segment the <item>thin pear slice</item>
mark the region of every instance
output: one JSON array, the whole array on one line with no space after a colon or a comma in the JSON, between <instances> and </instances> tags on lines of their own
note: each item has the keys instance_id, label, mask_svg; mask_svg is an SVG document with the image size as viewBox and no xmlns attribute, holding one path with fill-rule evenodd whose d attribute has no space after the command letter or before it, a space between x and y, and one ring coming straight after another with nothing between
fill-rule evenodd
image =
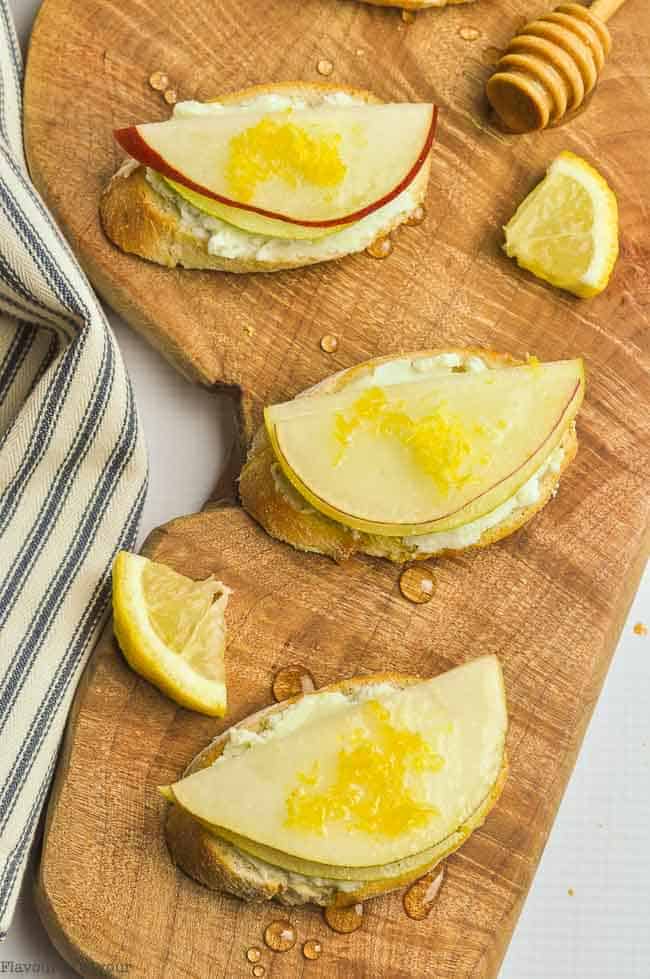
<instances>
[{"instance_id":1,"label":"thin pear slice","mask_svg":"<svg viewBox=\"0 0 650 979\"><path fill-rule=\"evenodd\" d=\"M337 865L319 864L309 860L304 860L250 840L233 833L204 824L213 834L233 844L244 852L273 866L309 877L324 877L332 879L358 881L407 880L421 875L459 848L472 833L483 824L487 816L498 800L507 776L507 765L504 759L499 777L483 802L469 818L448 837L433 847L398 861L373 867L341 867ZM170 801L174 801L172 793Z\"/></svg>"},{"instance_id":2,"label":"thin pear slice","mask_svg":"<svg viewBox=\"0 0 650 979\"><path fill-rule=\"evenodd\" d=\"M175 801L202 822L307 861L338 867L376 867L420 854L448 839L476 812L496 784L503 765L507 719L504 688L499 661L487 655L440 676L312 720L286 736L256 744L240 755L223 758L171 786Z\"/></svg>"},{"instance_id":3,"label":"thin pear slice","mask_svg":"<svg viewBox=\"0 0 650 979\"><path fill-rule=\"evenodd\" d=\"M314 508L351 528L385 536L416 535L457 528L490 512L514 495L556 448L578 411L584 394L584 371L581 359L543 364L536 363L494 371L450 374L419 381L301 398L265 409L265 421L273 450L288 480Z\"/></svg>"},{"instance_id":4,"label":"thin pear slice","mask_svg":"<svg viewBox=\"0 0 650 979\"><path fill-rule=\"evenodd\" d=\"M267 217L252 211L224 204L193 191L178 182L163 178L168 185L185 200L200 211L254 235L295 240L313 240L334 234L346 225L335 225L331 227L308 227Z\"/></svg>"},{"instance_id":5,"label":"thin pear slice","mask_svg":"<svg viewBox=\"0 0 650 979\"><path fill-rule=\"evenodd\" d=\"M435 131L436 112L433 104L404 104L329 106L267 113L249 109L212 116L176 119L126 128L115 132L116 140L134 159L205 198L269 218L310 227L325 228L356 221L392 200L413 181L429 154Z\"/></svg>"}]
</instances>

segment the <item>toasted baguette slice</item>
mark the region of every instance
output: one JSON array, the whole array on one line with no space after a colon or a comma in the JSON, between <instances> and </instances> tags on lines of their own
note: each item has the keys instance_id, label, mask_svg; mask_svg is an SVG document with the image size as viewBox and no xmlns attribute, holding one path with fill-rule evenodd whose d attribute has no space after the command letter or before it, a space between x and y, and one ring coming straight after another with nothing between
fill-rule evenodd
<instances>
[{"instance_id":1,"label":"toasted baguette slice","mask_svg":"<svg viewBox=\"0 0 650 979\"><path fill-rule=\"evenodd\" d=\"M434 534L421 538L429 543L429 550L420 543L416 549L412 538L378 536L354 530L313 509L287 481L280 470L264 426L254 436L240 479L240 495L243 506L271 535L301 550L328 555L337 561L344 561L356 553L386 558L396 563L446 556L473 548L484 547L508 536L528 522L556 493L561 476L576 454L577 444L575 426L571 424L558 447L555 464L543 470L535 485L535 493L496 522L472 534L472 524L455 532L438 534L438 541L434 543ZM524 363L510 356L476 348L446 348L408 354L407 358L430 357L457 357L461 363L452 370L467 369L477 357L488 369L498 369ZM382 363L406 359L402 356L378 358L328 378L300 396L308 397L315 393L336 393L355 374Z\"/></svg>"},{"instance_id":2,"label":"toasted baguette slice","mask_svg":"<svg viewBox=\"0 0 650 979\"><path fill-rule=\"evenodd\" d=\"M399 206L392 202L353 225L315 241L262 238L223 224L228 233L228 243L219 254L219 246L212 244L209 251L210 234L188 221L186 216L198 213L186 203L179 204L179 198L159 180L147 176L147 169L130 159L114 175L102 195L100 203L100 217L106 235L122 250L165 266L242 273L288 270L337 259L365 249L376 240L385 236L409 218L425 198L430 168L430 156L408 189L408 198ZM360 103L376 103L380 101L371 93L340 86L296 82L254 87L220 98L220 103L249 105L256 97L273 94L301 100L311 106L318 106L329 96L342 92Z\"/></svg>"},{"instance_id":3,"label":"toasted baguette slice","mask_svg":"<svg viewBox=\"0 0 650 979\"><path fill-rule=\"evenodd\" d=\"M224 891L249 902L261 902L273 899L284 905L295 906L311 903L323 906L348 906L402 887L421 877L458 848L474 830L481 826L500 796L507 774L506 754L495 786L476 813L440 847L433 861L380 880L364 881L324 879L288 871L242 851L237 846L214 834L177 805L171 805L166 822L166 837L173 860L190 876L211 889ZM232 731L244 728L256 732L262 730L271 714L285 709L310 693L270 706L243 720L218 737L197 755L184 774L188 775L212 764L224 750ZM315 693L334 692L349 693L366 685L380 683L394 685L396 690L418 682L422 678L397 674L374 674L342 681L321 688Z\"/></svg>"}]
</instances>

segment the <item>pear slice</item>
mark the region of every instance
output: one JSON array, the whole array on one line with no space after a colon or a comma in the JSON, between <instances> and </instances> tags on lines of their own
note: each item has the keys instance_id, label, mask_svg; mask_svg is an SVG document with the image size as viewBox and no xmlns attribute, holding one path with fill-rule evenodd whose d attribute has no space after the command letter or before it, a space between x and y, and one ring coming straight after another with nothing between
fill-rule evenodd
<instances>
[{"instance_id":1,"label":"pear slice","mask_svg":"<svg viewBox=\"0 0 650 979\"><path fill-rule=\"evenodd\" d=\"M333 106L266 113L252 108L211 116L176 119L126 128L115 132L116 141L136 160L197 194L232 208L240 208L267 218L322 229L356 221L389 202L410 185L428 157L435 131L436 111L432 104L404 104Z\"/></svg>"},{"instance_id":2,"label":"pear slice","mask_svg":"<svg viewBox=\"0 0 650 979\"><path fill-rule=\"evenodd\" d=\"M180 183L163 178L168 185L181 197L193 206L203 212L251 234L266 237L272 237L295 240L313 240L333 234L341 230L346 225L335 225L331 227L310 227L266 217L258 213L222 203L191 190Z\"/></svg>"},{"instance_id":3,"label":"pear slice","mask_svg":"<svg viewBox=\"0 0 650 979\"><path fill-rule=\"evenodd\" d=\"M265 420L271 444L284 473L301 495L316 509L348 527L383 536L415 535L454 529L489 513L514 495L552 453L575 418L584 394L584 371L581 359L543 364L535 363L494 371L448 374L417 381L301 398L265 409Z\"/></svg>"},{"instance_id":4,"label":"pear slice","mask_svg":"<svg viewBox=\"0 0 650 979\"><path fill-rule=\"evenodd\" d=\"M316 717L284 736L254 745L241 755L224 758L170 786L177 804L218 833L224 831L322 867L375 868L428 852L463 829L494 789L503 768L507 715L501 667L495 656L485 656L434 678L359 704L351 704L323 717Z\"/></svg>"},{"instance_id":5,"label":"pear slice","mask_svg":"<svg viewBox=\"0 0 650 979\"><path fill-rule=\"evenodd\" d=\"M227 831L204 824L209 831L238 847L242 851L269 864L303 876L355 881L373 881L392 880L397 887L400 880L409 880L421 875L432 868L460 847L471 834L482 825L501 794L507 775L507 765L504 754L503 764L498 778L489 793L474 813L448 837L429 849L395 862L372 867L343 867L336 865L320 864L293 856ZM167 799L174 802L173 792Z\"/></svg>"}]
</instances>

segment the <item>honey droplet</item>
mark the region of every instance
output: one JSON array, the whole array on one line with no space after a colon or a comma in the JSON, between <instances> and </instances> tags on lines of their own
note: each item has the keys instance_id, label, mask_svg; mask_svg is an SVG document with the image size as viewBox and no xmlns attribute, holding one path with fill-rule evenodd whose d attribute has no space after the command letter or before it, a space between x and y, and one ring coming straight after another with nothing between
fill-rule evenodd
<instances>
[{"instance_id":1,"label":"honey droplet","mask_svg":"<svg viewBox=\"0 0 650 979\"><path fill-rule=\"evenodd\" d=\"M345 934L355 932L362 924L364 911L362 902L350 907L341 907L331 906L325 908L324 915L326 921L330 928L337 932Z\"/></svg>"},{"instance_id":2,"label":"honey droplet","mask_svg":"<svg viewBox=\"0 0 650 979\"><path fill-rule=\"evenodd\" d=\"M252 974L257 978L255 979L260 979L260 977L264 976L266 970L264 966L260 964L254 966L252 970Z\"/></svg>"},{"instance_id":3,"label":"honey droplet","mask_svg":"<svg viewBox=\"0 0 650 979\"><path fill-rule=\"evenodd\" d=\"M270 923L267 927L264 933L264 941L268 947L277 952L284 952L290 950L295 945L297 938L296 930L289 920L283 919L279 919Z\"/></svg>"},{"instance_id":4,"label":"honey droplet","mask_svg":"<svg viewBox=\"0 0 650 979\"><path fill-rule=\"evenodd\" d=\"M281 668L276 674L272 684L272 692L275 700L279 702L303 694L312 692L317 687L312 674L302 665L297 664Z\"/></svg>"},{"instance_id":5,"label":"honey droplet","mask_svg":"<svg viewBox=\"0 0 650 979\"><path fill-rule=\"evenodd\" d=\"M459 36L466 41L473 41L477 39L480 35L480 31L478 29L471 27L461 27L458 32Z\"/></svg>"},{"instance_id":6,"label":"honey droplet","mask_svg":"<svg viewBox=\"0 0 650 979\"><path fill-rule=\"evenodd\" d=\"M423 920L428 916L436 900L444 878L444 869L439 870L435 868L409 887L404 896L403 901L404 910L408 916L415 920Z\"/></svg>"},{"instance_id":7,"label":"honey droplet","mask_svg":"<svg viewBox=\"0 0 650 979\"><path fill-rule=\"evenodd\" d=\"M409 217L405 220L404 224L408 226L417 226L422 224L426 216L426 211L424 206L420 204L414 210Z\"/></svg>"},{"instance_id":8,"label":"honey droplet","mask_svg":"<svg viewBox=\"0 0 650 979\"><path fill-rule=\"evenodd\" d=\"M319 958L322 952L322 944L320 941L313 939L309 939L303 944L302 949L304 957L309 960L315 960Z\"/></svg>"},{"instance_id":9,"label":"honey droplet","mask_svg":"<svg viewBox=\"0 0 650 979\"><path fill-rule=\"evenodd\" d=\"M327 334L320 339L320 346L323 351L330 354L335 352L338 347L338 339L335 335Z\"/></svg>"},{"instance_id":10,"label":"honey droplet","mask_svg":"<svg viewBox=\"0 0 650 979\"><path fill-rule=\"evenodd\" d=\"M402 572L399 582L400 591L405 598L414 603L423 604L431 600L435 589L435 583L432 573L429 568L415 565Z\"/></svg>"},{"instance_id":11,"label":"honey droplet","mask_svg":"<svg viewBox=\"0 0 650 979\"><path fill-rule=\"evenodd\" d=\"M412 10L402 9L401 12L401 18L404 23L413 23L415 20L415 14Z\"/></svg>"},{"instance_id":12,"label":"honey droplet","mask_svg":"<svg viewBox=\"0 0 650 979\"><path fill-rule=\"evenodd\" d=\"M638 636L646 636L648 633L648 628L643 622L638 622L634 625L633 630L634 634Z\"/></svg>"},{"instance_id":13,"label":"honey droplet","mask_svg":"<svg viewBox=\"0 0 650 979\"><path fill-rule=\"evenodd\" d=\"M247 960L251 963L256 963L260 961L262 954L262 950L258 947L251 947L246 951L246 956Z\"/></svg>"},{"instance_id":14,"label":"honey droplet","mask_svg":"<svg viewBox=\"0 0 650 979\"><path fill-rule=\"evenodd\" d=\"M378 238L366 248L366 253L376 259L383 259L388 257L393 251L393 242L389 236L388 236Z\"/></svg>"},{"instance_id":15,"label":"honey droplet","mask_svg":"<svg viewBox=\"0 0 650 979\"><path fill-rule=\"evenodd\" d=\"M166 103L170 105L174 105L178 100L178 96L176 90L172 88L169 88L164 91L163 97Z\"/></svg>"},{"instance_id":16,"label":"honey droplet","mask_svg":"<svg viewBox=\"0 0 650 979\"><path fill-rule=\"evenodd\" d=\"M333 63L329 60L323 58L318 61L317 65L317 69L318 73L324 76L328 76L332 74L334 67Z\"/></svg>"},{"instance_id":17,"label":"honey droplet","mask_svg":"<svg viewBox=\"0 0 650 979\"><path fill-rule=\"evenodd\" d=\"M163 91L169 86L169 77L165 72L158 70L152 73L149 77L149 84L151 88L157 91Z\"/></svg>"}]
</instances>

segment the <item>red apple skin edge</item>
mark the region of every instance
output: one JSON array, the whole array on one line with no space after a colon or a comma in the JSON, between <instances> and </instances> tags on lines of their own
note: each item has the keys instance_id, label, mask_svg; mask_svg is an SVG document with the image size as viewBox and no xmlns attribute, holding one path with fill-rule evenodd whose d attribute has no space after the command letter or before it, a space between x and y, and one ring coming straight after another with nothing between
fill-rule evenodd
<instances>
[{"instance_id":1,"label":"red apple skin edge","mask_svg":"<svg viewBox=\"0 0 650 979\"><path fill-rule=\"evenodd\" d=\"M416 161L407 174L392 191L379 200L349 215L324 221L312 221L296 219L280 213L241 203L210 191L192 181L169 165L159 154L148 145L141 135L137 126L128 127L114 131L114 138L126 153L141 164L203 196L228 206L252 212L287 223L310 227L328 227L349 224L357 221L388 203L411 184L424 164L432 147L437 125L438 111L437 106L433 106L430 126L422 149Z\"/></svg>"},{"instance_id":2,"label":"red apple skin edge","mask_svg":"<svg viewBox=\"0 0 650 979\"><path fill-rule=\"evenodd\" d=\"M488 489L474 498L470 500L462 507L459 510L444 514L435 521L426 523L427 528L434 527L434 530L427 530L426 533L430 533L435 532L435 524L447 519L464 510L503 483L514 476L522 468L543 448L562 423L577 398L581 403L584 392L584 380L580 379L576 384L573 391L555 424L542 443L535 452L531 453L519 466ZM324 503L326 502L309 488L311 495ZM283 454L287 466L291 467ZM417 537L417 532L412 534ZM353 515L347 515L357 519ZM300 477L297 477L301 483ZM373 521L367 521L369 524ZM396 534L391 536L400 536ZM579 405L576 414L579 409Z\"/></svg>"}]
</instances>

